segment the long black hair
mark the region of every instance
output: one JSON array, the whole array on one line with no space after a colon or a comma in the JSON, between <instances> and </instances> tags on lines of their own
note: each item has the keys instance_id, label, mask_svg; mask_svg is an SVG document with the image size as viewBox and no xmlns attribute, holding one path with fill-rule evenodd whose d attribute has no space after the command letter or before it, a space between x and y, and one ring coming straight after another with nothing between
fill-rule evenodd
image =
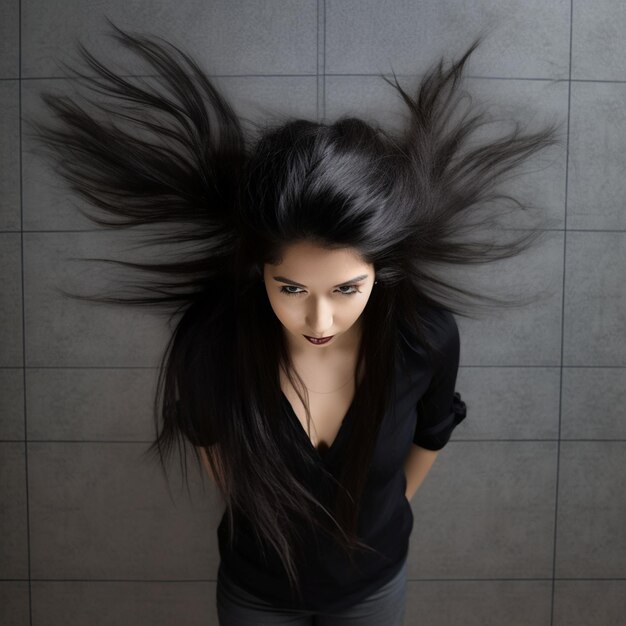
<instances>
[{"instance_id":1,"label":"long black hair","mask_svg":"<svg viewBox=\"0 0 626 626\"><path fill-rule=\"evenodd\" d=\"M189 442L198 462L203 449L226 505L232 541L237 513L252 521L259 545L278 553L293 589L298 590L297 548L303 523L328 531L351 556L356 549L371 549L356 536L359 505L379 425L391 394L399 328L406 328L435 360L438 352L430 338L426 312L434 306L465 316L481 306L511 305L512 301L462 286L444 271L452 265L485 263L517 255L538 241L542 228L496 229L497 219L512 207L524 212L525 206L498 188L506 174L536 152L558 141L554 124L534 133L523 133L519 126L499 140L476 141L476 131L488 121L484 112L463 105L462 72L480 37L456 61L436 63L420 80L414 93L383 76L405 102L409 116L405 129L397 133L349 115L330 123L285 117L252 136L207 75L188 54L164 39L128 33L113 25L113 37L147 61L156 72L157 83L126 78L105 67L79 43L81 53L95 77L67 68L94 92L119 99L120 105L88 111L71 98L41 94L61 126L31 120L35 138L51 152L70 187L101 211L86 217L109 229L151 225L144 240L171 246L172 257L151 263L98 259L144 272L124 295L63 294L84 300L163 309L176 324L160 364L154 407L156 437L147 453L158 455L164 470L175 443L183 459ZM264 263L279 263L288 245L305 240L327 248L352 248L374 266L378 282L362 314L363 332L354 384L363 361L377 366L366 368L354 400L354 425L331 507L307 488L306 473L319 468L310 448L286 439L280 393L279 368L307 394L286 349L280 324L270 306L262 280ZM481 228L492 236L486 241L470 239Z\"/></svg>"}]
</instances>

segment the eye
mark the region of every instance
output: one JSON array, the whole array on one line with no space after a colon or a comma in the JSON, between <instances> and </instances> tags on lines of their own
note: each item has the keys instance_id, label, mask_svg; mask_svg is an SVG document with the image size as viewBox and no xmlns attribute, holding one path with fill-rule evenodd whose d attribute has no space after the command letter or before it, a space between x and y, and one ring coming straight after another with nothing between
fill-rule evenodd
<instances>
[{"instance_id":1,"label":"eye","mask_svg":"<svg viewBox=\"0 0 626 626\"><path fill-rule=\"evenodd\" d=\"M291 289L299 289L298 287L291 285L288 285L281 287L280 292L288 295L295 296L300 295L305 292L303 290L297 291L288 291ZM356 293L361 293L358 289L356 285L344 285L338 289L349 289L353 290L348 292L344 291L339 291L339 293L346 296L350 296Z\"/></svg>"},{"instance_id":2,"label":"eye","mask_svg":"<svg viewBox=\"0 0 626 626\"><path fill-rule=\"evenodd\" d=\"M349 285L341 287L338 289L345 289L343 288L351 289L354 291L347 292L339 291L344 295L352 295L356 293L360 293L360 292L356 286L357 285Z\"/></svg>"}]
</instances>

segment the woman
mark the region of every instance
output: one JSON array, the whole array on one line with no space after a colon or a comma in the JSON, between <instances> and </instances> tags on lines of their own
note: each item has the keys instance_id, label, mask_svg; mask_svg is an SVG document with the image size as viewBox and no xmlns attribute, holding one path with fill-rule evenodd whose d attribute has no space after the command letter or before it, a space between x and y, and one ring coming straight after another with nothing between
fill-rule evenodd
<instances>
[{"instance_id":1,"label":"woman","mask_svg":"<svg viewBox=\"0 0 626 626\"><path fill-rule=\"evenodd\" d=\"M81 46L81 51L97 77L81 76L90 89L124 100L124 106L105 108L118 124L99 119L70 100L43 94L44 100L63 123L57 129L35 122L36 136L59 160L62 174L76 192L117 219L87 215L102 226L150 225L156 241L172 246L173 260L145 263L112 262L160 276L142 281L131 297L68 295L93 301L170 307L170 319L181 313L161 363L154 406L158 434L150 449L164 463L175 442L183 453L188 443L222 494L226 508L217 532L221 559L216 588L220 624L402 624L405 606L407 549L414 522L410 501L455 427L466 417L466 407L455 387L461 345L454 313L465 314L470 298L495 303L499 299L454 284L445 273L446 264L485 263L519 254L539 238L540 229L525 229L512 241L471 241L468 233L495 223L509 198L496 188L504 175L532 154L555 142L553 127L534 134L513 134L469 147L485 115L462 110L461 73L478 40L449 68L442 61L423 77L414 97L390 80L406 103L410 118L405 132L394 134L352 116L327 124L293 118L262 130L258 137L247 136L230 105L191 58L168 42L129 34L115 27L115 38L150 62L159 84L126 79L102 65Z\"/></svg>"}]
</instances>

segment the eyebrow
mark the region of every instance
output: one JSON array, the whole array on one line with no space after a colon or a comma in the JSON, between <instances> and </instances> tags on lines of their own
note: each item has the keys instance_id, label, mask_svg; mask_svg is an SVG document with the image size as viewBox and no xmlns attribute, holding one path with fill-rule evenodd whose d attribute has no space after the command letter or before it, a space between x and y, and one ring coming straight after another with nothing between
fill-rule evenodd
<instances>
[{"instance_id":1,"label":"eyebrow","mask_svg":"<svg viewBox=\"0 0 626 626\"><path fill-rule=\"evenodd\" d=\"M368 274L364 274L355 277L349 280L334 286L333 288L345 286L368 278ZM280 282L294 285L303 288L307 288L307 286L282 276L273 277L274 280Z\"/></svg>"}]
</instances>

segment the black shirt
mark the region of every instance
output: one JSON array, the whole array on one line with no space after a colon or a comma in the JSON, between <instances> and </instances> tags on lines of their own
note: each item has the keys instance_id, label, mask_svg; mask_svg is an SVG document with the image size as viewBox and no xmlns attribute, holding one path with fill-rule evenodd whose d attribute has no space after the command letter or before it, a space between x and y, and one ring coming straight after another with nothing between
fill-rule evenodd
<instances>
[{"instance_id":1,"label":"black shirt","mask_svg":"<svg viewBox=\"0 0 626 626\"><path fill-rule=\"evenodd\" d=\"M347 557L336 544L319 536L310 539L304 563L298 563L304 600L300 604L291 593L285 572L276 555L263 558L256 545L249 521L236 515L237 527L232 552L228 546L226 511L217 530L222 571L238 585L275 606L320 611L337 611L359 602L393 578L402 565L407 554L414 521L411 505L405 496L407 482L403 466L412 444L431 450L439 450L446 445L453 430L466 416L466 407L455 387L459 361L460 345L458 329L453 313L440 309L432 309L432 336L445 353L435 368L431 365L426 353L407 329L399 333L402 361L396 360L396 411L388 410L381 425L361 502L358 529L359 538L378 551L357 553L358 572L352 568ZM334 441L324 456L319 456L319 460L337 479L340 459L351 429L351 413L349 409ZM287 399L283 396L286 414L306 446L314 447Z\"/></svg>"}]
</instances>

